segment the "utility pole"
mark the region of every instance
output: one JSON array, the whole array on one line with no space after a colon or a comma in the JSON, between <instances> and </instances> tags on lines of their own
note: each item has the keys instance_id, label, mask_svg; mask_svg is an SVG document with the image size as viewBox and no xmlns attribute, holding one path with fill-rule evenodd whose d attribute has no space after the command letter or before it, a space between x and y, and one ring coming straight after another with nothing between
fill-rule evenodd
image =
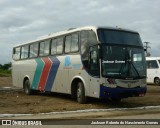
<instances>
[{"instance_id":1,"label":"utility pole","mask_svg":"<svg viewBox=\"0 0 160 128\"><path fill-rule=\"evenodd\" d=\"M150 42L143 42L145 43L144 48L146 51L146 57L149 57L151 55L148 51L149 48L152 48L149 46Z\"/></svg>"}]
</instances>

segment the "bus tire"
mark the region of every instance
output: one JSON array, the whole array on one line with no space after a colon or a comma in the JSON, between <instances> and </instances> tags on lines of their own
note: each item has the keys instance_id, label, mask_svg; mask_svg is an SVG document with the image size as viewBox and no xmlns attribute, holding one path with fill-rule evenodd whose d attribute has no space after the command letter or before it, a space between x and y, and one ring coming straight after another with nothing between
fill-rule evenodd
<instances>
[{"instance_id":1,"label":"bus tire","mask_svg":"<svg viewBox=\"0 0 160 128\"><path fill-rule=\"evenodd\" d=\"M157 76L154 80L155 85L160 85L160 80Z\"/></svg>"},{"instance_id":2,"label":"bus tire","mask_svg":"<svg viewBox=\"0 0 160 128\"><path fill-rule=\"evenodd\" d=\"M30 81L28 80L26 80L24 84L24 90L25 94L30 95L32 94L32 90L30 88Z\"/></svg>"},{"instance_id":3,"label":"bus tire","mask_svg":"<svg viewBox=\"0 0 160 128\"><path fill-rule=\"evenodd\" d=\"M86 103L86 99L84 86L82 82L78 82L77 89L77 99L78 103L82 104Z\"/></svg>"}]
</instances>

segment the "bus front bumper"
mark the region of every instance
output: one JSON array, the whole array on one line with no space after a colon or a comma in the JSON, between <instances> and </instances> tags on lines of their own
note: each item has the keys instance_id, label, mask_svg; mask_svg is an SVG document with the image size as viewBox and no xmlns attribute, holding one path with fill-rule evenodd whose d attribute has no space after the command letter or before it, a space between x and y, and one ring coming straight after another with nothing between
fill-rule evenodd
<instances>
[{"instance_id":1,"label":"bus front bumper","mask_svg":"<svg viewBox=\"0 0 160 128\"><path fill-rule=\"evenodd\" d=\"M120 98L135 97L141 97L145 95L147 90L147 87L143 87L129 88L123 88L119 87L115 88L111 88L101 85L100 86L100 98L118 98L122 99Z\"/></svg>"}]
</instances>

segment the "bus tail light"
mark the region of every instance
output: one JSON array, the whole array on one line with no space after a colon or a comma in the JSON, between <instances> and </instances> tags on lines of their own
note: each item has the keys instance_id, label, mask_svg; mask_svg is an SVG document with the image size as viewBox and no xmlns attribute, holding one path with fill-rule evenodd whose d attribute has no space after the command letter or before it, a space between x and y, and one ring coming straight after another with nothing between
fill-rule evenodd
<instances>
[{"instance_id":1,"label":"bus tail light","mask_svg":"<svg viewBox=\"0 0 160 128\"><path fill-rule=\"evenodd\" d=\"M139 96L142 97L144 96L144 93L140 93Z\"/></svg>"}]
</instances>

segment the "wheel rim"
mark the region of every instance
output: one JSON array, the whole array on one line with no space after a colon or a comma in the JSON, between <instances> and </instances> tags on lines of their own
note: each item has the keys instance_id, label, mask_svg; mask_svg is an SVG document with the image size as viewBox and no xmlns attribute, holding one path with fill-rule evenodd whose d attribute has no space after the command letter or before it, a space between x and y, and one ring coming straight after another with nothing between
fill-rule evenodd
<instances>
[{"instance_id":1,"label":"wheel rim","mask_svg":"<svg viewBox=\"0 0 160 128\"><path fill-rule=\"evenodd\" d=\"M156 83L158 85L160 81L158 80L160 79L156 79L155 81L155 85Z\"/></svg>"},{"instance_id":2,"label":"wheel rim","mask_svg":"<svg viewBox=\"0 0 160 128\"><path fill-rule=\"evenodd\" d=\"M29 84L27 80L25 84L24 90L26 94L29 94Z\"/></svg>"},{"instance_id":3,"label":"wheel rim","mask_svg":"<svg viewBox=\"0 0 160 128\"><path fill-rule=\"evenodd\" d=\"M81 95L81 91L80 87L78 87L77 92L77 96L78 102L80 99Z\"/></svg>"},{"instance_id":4,"label":"wheel rim","mask_svg":"<svg viewBox=\"0 0 160 128\"><path fill-rule=\"evenodd\" d=\"M29 91L28 90L27 84L25 87L25 92L27 95Z\"/></svg>"}]
</instances>

